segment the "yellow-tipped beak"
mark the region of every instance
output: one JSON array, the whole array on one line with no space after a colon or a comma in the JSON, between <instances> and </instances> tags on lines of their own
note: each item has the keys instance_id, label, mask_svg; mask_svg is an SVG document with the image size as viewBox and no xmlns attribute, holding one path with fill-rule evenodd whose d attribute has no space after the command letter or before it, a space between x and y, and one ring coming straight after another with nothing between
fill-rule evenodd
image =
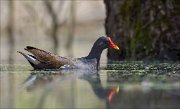
<instances>
[{"instance_id":1,"label":"yellow-tipped beak","mask_svg":"<svg viewBox=\"0 0 180 109\"><path fill-rule=\"evenodd\" d=\"M120 87L118 85L116 88L116 93L118 93L120 89Z\"/></svg>"},{"instance_id":2,"label":"yellow-tipped beak","mask_svg":"<svg viewBox=\"0 0 180 109\"><path fill-rule=\"evenodd\" d=\"M116 45L115 44L114 49L119 50L119 47Z\"/></svg>"},{"instance_id":3,"label":"yellow-tipped beak","mask_svg":"<svg viewBox=\"0 0 180 109\"><path fill-rule=\"evenodd\" d=\"M110 44L111 47L117 50L119 50L119 47L113 43L113 42L110 37L108 37Z\"/></svg>"}]
</instances>

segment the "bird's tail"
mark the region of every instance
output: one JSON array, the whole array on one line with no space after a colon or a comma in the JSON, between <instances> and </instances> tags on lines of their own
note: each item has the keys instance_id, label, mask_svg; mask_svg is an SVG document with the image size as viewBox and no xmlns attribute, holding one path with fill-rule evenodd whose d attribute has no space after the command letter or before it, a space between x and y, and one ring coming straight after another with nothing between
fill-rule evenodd
<instances>
[{"instance_id":1,"label":"bird's tail","mask_svg":"<svg viewBox=\"0 0 180 109\"><path fill-rule=\"evenodd\" d=\"M16 51L19 53L23 55L28 61L34 69L38 69L37 68L40 63L34 56L27 54L22 53L24 52Z\"/></svg>"}]
</instances>

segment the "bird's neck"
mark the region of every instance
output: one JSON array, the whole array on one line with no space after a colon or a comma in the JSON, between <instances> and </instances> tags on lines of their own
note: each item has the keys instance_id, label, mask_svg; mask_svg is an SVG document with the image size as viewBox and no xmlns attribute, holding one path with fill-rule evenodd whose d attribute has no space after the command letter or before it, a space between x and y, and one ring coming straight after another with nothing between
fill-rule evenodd
<instances>
[{"instance_id":1,"label":"bird's neck","mask_svg":"<svg viewBox=\"0 0 180 109\"><path fill-rule=\"evenodd\" d=\"M86 58L87 59L97 59L97 68L99 66L99 62L100 60L101 54L104 48L94 45L93 46L90 52Z\"/></svg>"}]
</instances>

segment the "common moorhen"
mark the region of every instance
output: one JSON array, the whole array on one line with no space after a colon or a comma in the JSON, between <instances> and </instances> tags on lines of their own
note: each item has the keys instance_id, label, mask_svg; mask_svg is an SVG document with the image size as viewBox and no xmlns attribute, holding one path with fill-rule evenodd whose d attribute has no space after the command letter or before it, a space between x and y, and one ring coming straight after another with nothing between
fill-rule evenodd
<instances>
[{"instance_id":1,"label":"common moorhen","mask_svg":"<svg viewBox=\"0 0 180 109\"><path fill-rule=\"evenodd\" d=\"M19 51L18 52L24 56L29 62L31 65L35 70L37 69L41 70L46 69L57 69L68 68L93 69L99 69L99 63L101 54L103 50L109 47L111 47L117 50L119 50L119 47L113 43L110 37L103 37L105 36L98 38L94 44L88 56L79 58L63 57L56 55L51 53L34 47L28 46L24 49L31 53L34 55L25 54Z\"/></svg>"}]
</instances>

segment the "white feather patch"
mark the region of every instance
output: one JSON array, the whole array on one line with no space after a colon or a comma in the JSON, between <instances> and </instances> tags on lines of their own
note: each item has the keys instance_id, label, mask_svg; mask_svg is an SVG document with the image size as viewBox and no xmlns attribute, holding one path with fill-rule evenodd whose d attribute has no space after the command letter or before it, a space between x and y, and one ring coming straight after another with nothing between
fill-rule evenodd
<instances>
[{"instance_id":1,"label":"white feather patch","mask_svg":"<svg viewBox=\"0 0 180 109\"><path fill-rule=\"evenodd\" d=\"M30 55L26 55L28 60L34 64L36 65L40 63L40 62L31 56Z\"/></svg>"}]
</instances>

